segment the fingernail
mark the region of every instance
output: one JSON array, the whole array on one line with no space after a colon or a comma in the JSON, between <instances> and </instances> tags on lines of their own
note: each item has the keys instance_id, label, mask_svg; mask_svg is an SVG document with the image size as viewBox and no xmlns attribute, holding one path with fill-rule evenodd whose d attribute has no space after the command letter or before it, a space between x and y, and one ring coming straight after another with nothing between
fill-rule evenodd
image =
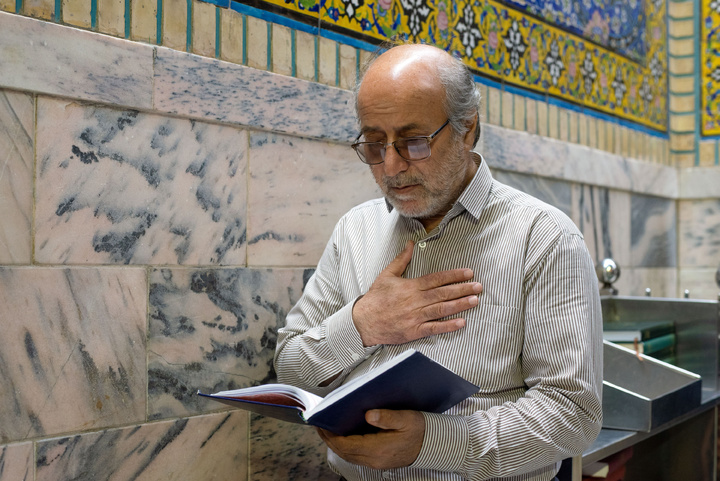
<instances>
[{"instance_id":1,"label":"fingernail","mask_svg":"<svg viewBox=\"0 0 720 481\"><path fill-rule=\"evenodd\" d=\"M367 416L367 418L366 418L368 422L375 422L379 421L380 416L378 412L375 410L370 410L372 411L368 411Z\"/></svg>"},{"instance_id":2,"label":"fingernail","mask_svg":"<svg viewBox=\"0 0 720 481\"><path fill-rule=\"evenodd\" d=\"M473 271L469 269L465 269L464 272L464 276L469 279L473 277Z\"/></svg>"},{"instance_id":3,"label":"fingernail","mask_svg":"<svg viewBox=\"0 0 720 481\"><path fill-rule=\"evenodd\" d=\"M468 301L471 306L474 306L478 304L479 303L479 299L478 296L470 296L468 299Z\"/></svg>"},{"instance_id":4,"label":"fingernail","mask_svg":"<svg viewBox=\"0 0 720 481\"><path fill-rule=\"evenodd\" d=\"M473 291L479 294L480 293L481 293L483 288L481 284L479 283L477 283L473 285Z\"/></svg>"}]
</instances>

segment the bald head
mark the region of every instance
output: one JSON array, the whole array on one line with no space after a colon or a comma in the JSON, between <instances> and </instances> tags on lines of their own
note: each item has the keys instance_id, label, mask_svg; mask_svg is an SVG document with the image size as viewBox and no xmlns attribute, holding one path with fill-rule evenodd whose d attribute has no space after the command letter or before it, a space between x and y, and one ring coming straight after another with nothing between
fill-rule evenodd
<instances>
[{"instance_id":1,"label":"bald head","mask_svg":"<svg viewBox=\"0 0 720 481\"><path fill-rule=\"evenodd\" d=\"M455 133L461 135L467 132L469 128L475 128L473 146L477 141L480 132L478 116L480 97L470 73L462 61L434 46L422 44L409 44L393 47L374 59L367 67L355 90L355 106L359 117L363 103L369 99L376 102L381 97L390 100L403 95L412 97L411 101L423 104L436 101L440 103Z\"/></svg>"}]
</instances>

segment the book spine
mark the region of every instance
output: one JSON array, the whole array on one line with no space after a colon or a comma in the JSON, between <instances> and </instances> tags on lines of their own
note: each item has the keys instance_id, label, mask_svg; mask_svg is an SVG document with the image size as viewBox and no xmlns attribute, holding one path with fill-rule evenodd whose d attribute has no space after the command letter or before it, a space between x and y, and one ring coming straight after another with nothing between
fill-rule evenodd
<instances>
[{"instance_id":1,"label":"book spine","mask_svg":"<svg viewBox=\"0 0 720 481\"><path fill-rule=\"evenodd\" d=\"M662 351L662 350L675 345L676 337L675 339L675 334L667 334L656 338L650 339L643 342L643 353L648 355Z\"/></svg>"},{"instance_id":2,"label":"book spine","mask_svg":"<svg viewBox=\"0 0 720 481\"><path fill-rule=\"evenodd\" d=\"M640 340L644 341L674 333L675 327L673 323L669 323L665 324L660 324L642 329L640 331L641 336Z\"/></svg>"}]
</instances>

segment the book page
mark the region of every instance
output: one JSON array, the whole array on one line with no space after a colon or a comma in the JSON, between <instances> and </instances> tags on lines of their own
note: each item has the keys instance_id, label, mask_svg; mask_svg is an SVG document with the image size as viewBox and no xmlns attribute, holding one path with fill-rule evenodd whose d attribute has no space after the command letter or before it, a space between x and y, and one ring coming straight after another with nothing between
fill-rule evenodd
<instances>
[{"instance_id":1,"label":"book page","mask_svg":"<svg viewBox=\"0 0 720 481\"><path fill-rule=\"evenodd\" d=\"M280 384L267 384L252 387L214 393L213 396L244 400L261 403L287 406L298 407L305 411L312 409L323 399L313 394L293 386Z\"/></svg>"}]
</instances>

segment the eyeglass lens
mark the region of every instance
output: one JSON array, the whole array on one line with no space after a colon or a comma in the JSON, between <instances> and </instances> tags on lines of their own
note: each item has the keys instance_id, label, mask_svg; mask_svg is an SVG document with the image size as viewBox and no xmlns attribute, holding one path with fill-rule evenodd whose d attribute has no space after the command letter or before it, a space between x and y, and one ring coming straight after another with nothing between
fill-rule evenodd
<instances>
[{"instance_id":1,"label":"eyeglass lens","mask_svg":"<svg viewBox=\"0 0 720 481\"><path fill-rule=\"evenodd\" d=\"M399 139L394 145L400 156L407 160L419 160L429 157L430 153L429 144L427 139L422 138L420 139ZM359 151L364 158L370 162L381 162L385 160L386 148L384 144L379 142L361 143Z\"/></svg>"}]
</instances>

